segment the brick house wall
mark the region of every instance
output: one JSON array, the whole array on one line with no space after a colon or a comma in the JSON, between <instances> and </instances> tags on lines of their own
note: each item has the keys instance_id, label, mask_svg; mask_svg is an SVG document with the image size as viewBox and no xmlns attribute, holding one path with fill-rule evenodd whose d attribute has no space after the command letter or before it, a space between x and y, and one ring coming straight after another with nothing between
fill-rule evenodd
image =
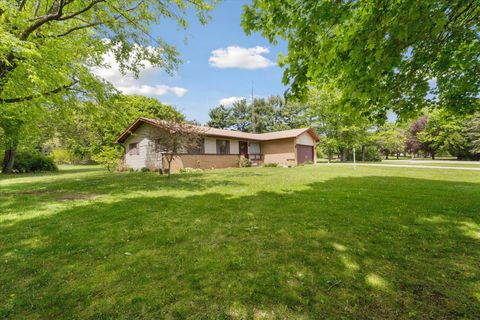
<instances>
[{"instance_id":1,"label":"brick house wall","mask_svg":"<svg viewBox=\"0 0 480 320\"><path fill-rule=\"evenodd\" d=\"M171 165L171 171L175 172L182 168L188 168L186 167L204 169L221 168L238 167L238 163L239 155L227 154L228 155L208 154L196 154L194 155L186 154L175 157ZM167 169L168 165L164 155L163 160L163 167Z\"/></svg>"},{"instance_id":2,"label":"brick house wall","mask_svg":"<svg viewBox=\"0 0 480 320\"><path fill-rule=\"evenodd\" d=\"M276 163L286 165L295 165L296 163L295 143L295 139L291 138L292 139L273 140L262 143L262 152L264 155L264 163Z\"/></svg>"}]
</instances>

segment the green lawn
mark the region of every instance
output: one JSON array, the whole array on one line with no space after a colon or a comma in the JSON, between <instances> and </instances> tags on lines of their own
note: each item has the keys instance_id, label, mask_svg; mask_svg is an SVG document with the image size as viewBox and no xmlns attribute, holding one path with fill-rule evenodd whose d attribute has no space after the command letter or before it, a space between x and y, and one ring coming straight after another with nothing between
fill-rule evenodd
<instances>
[{"instance_id":1,"label":"green lawn","mask_svg":"<svg viewBox=\"0 0 480 320\"><path fill-rule=\"evenodd\" d=\"M480 168L480 161L474 162L456 161L454 160L446 162L446 161L435 162L429 161L421 162L423 161L416 161L412 162L408 161L386 160L381 161L383 162L378 162L376 163L387 164L403 165L422 166L432 166L451 167L455 167L476 168Z\"/></svg>"},{"instance_id":2,"label":"green lawn","mask_svg":"<svg viewBox=\"0 0 480 320\"><path fill-rule=\"evenodd\" d=\"M480 172L472 171L385 167L351 167L322 165L291 168L250 168L211 171L195 175L174 175L170 180L153 173L108 173L97 167L73 167L55 174L2 177L0 181L0 318L15 319L235 319L408 318L425 319L480 318Z\"/></svg>"}]
</instances>

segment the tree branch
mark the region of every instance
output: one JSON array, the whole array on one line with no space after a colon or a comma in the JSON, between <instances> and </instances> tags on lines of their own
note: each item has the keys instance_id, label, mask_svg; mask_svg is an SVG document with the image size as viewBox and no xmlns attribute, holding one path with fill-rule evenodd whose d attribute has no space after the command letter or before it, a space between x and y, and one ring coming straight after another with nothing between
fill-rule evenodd
<instances>
[{"instance_id":1,"label":"tree branch","mask_svg":"<svg viewBox=\"0 0 480 320\"><path fill-rule=\"evenodd\" d=\"M71 83L66 85L61 86L53 90L46 92L32 95L23 97L11 98L0 98L0 104L3 103L15 103L29 101L39 97L48 96L59 93L64 90L68 90L69 89L77 83L79 81L75 81Z\"/></svg>"},{"instance_id":2,"label":"tree branch","mask_svg":"<svg viewBox=\"0 0 480 320\"><path fill-rule=\"evenodd\" d=\"M95 23L91 23L75 27L61 34L54 36L57 37L62 37L67 35L75 31L79 30L96 26L105 24L107 22L93 22Z\"/></svg>"},{"instance_id":3,"label":"tree branch","mask_svg":"<svg viewBox=\"0 0 480 320\"><path fill-rule=\"evenodd\" d=\"M17 10L22 11L24 8L27 0L22 0L19 6L19 9Z\"/></svg>"},{"instance_id":4,"label":"tree branch","mask_svg":"<svg viewBox=\"0 0 480 320\"><path fill-rule=\"evenodd\" d=\"M58 21L62 21L66 20L71 19L81 14L86 12L92 8L97 4L106 1L104 0L94 0L88 5L84 8L76 12L71 13L63 16L63 8L72 2L72 0L55 0L48 14L41 17L34 23L25 29L21 34L19 38L22 40L26 40L30 34L39 28L46 23L54 20Z\"/></svg>"},{"instance_id":5,"label":"tree branch","mask_svg":"<svg viewBox=\"0 0 480 320\"><path fill-rule=\"evenodd\" d=\"M81 14L86 12L96 5L97 4L103 2L105 2L105 0L96 0L92 2L87 6L85 8L78 11L64 16L57 19L57 20L61 21L70 19Z\"/></svg>"},{"instance_id":6,"label":"tree branch","mask_svg":"<svg viewBox=\"0 0 480 320\"><path fill-rule=\"evenodd\" d=\"M53 4L52 3L52 7L49 11L50 13L39 18L37 22L34 23L25 29L20 35L20 40L25 41L29 36L32 32L39 28L44 24L50 21L57 19L62 16L62 11L64 3L62 0L55 0Z\"/></svg>"}]
</instances>

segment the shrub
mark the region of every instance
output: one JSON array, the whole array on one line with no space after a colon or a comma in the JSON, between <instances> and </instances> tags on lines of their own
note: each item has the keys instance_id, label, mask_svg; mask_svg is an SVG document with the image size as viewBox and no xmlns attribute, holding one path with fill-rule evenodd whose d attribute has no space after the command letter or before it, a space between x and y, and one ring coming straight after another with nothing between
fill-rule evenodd
<instances>
[{"instance_id":1,"label":"shrub","mask_svg":"<svg viewBox=\"0 0 480 320\"><path fill-rule=\"evenodd\" d=\"M238 166L241 167L250 167L252 166L252 162L251 160L247 158L242 157L240 158L239 158L237 162L238 162Z\"/></svg>"},{"instance_id":2,"label":"shrub","mask_svg":"<svg viewBox=\"0 0 480 320\"><path fill-rule=\"evenodd\" d=\"M278 167L279 164L277 163L267 163L262 166L266 167Z\"/></svg>"},{"instance_id":3,"label":"shrub","mask_svg":"<svg viewBox=\"0 0 480 320\"><path fill-rule=\"evenodd\" d=\"M381 157L380 153L377 148L373 147L368 147L365 153L365 161L381 161ZM361 153L359 156L360 160L361 158Z\"/></svg>"},{"instance_id":4,"label":"shrub","mask_svg":"<svg viewBox=\"0 0 480 320\"><path fill-rule=\"evenodd\" d=\"M142 167L140 171L143 172L150 172L150 169L146 167Z\"/></svg>"},{"instance_id":5,"label":"shrub","mask_svg":"<svg viewBox=\"0 0 480 320\"><path fill-rule=\"evenodd\" d=\"M92 159L96 162L105 166L109 172L110 171L119 166L121 156L122 156L123 152L120 150L114 147L103 147L100 152L92 156Z\"/></svg>"},{"instance_id":6,"label":"shrub","mask_svg":"<svg viewBox=\"0 0 480 320\"><path fill-rule=\"evenodd\" d=\"M19 172L24 173L29 172L52 171L57 171L58 169L53 159L44 155L37 151L19 151L16 155L13 167L13 170Z\"/></svg>"},{"instance_id":7,"label":"shrub","mask_svg":"<svg viewBox=\"0 0 480 320\"><path fill-rule=\"evenodd\" d=\"M129 168L128 171L131 172L135 172L135 169L133 168Z\"/></svg>"}]
</instances>

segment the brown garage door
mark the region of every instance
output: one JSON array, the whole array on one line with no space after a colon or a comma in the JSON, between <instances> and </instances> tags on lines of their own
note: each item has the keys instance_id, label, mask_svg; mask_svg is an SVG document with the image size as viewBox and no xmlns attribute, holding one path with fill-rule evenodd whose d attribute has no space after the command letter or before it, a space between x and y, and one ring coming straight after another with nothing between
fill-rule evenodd
<instances>
[{"instance_id":1,"label":"brown garage door","mask_svg":"<svg viewBox=\"0 0 480 320\"><path fill-rule=\"evenodd\" d=\"M301 145L296 144L297 152L297 160L298 164L304 163L305 161L309 161L313 162L314 158L313 152L313 146Z\"/></svg>"}]
</instances>

